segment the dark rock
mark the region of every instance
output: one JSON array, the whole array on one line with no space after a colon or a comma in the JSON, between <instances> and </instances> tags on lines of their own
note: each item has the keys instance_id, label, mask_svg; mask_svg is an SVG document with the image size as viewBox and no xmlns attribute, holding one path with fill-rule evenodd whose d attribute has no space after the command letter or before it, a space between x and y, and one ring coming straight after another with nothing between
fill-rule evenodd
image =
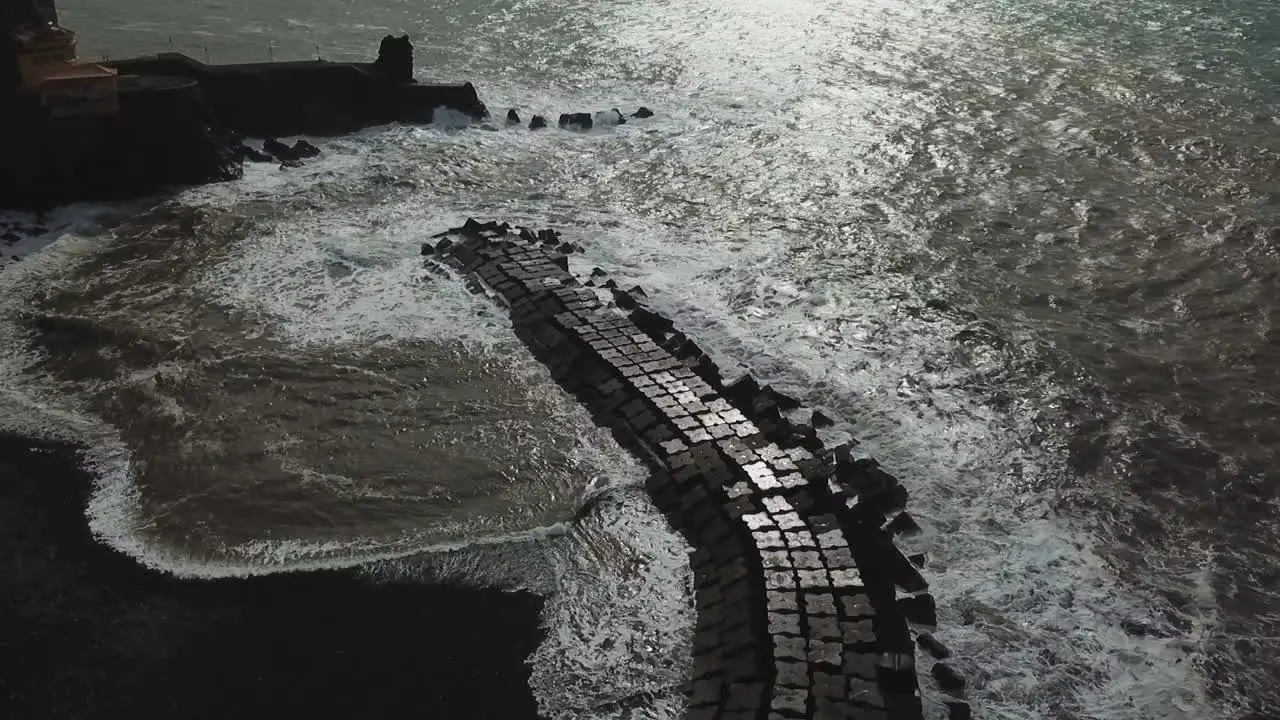
<instances>
[{"instance_id":1,"label":"dark rock","mask_svg":"<svg viewBox=\"0 0 1280 720\"><path fill-rule=\"evenodd\" d=\"M251 147L242 146L241 158L259 163L268 163L277 161L271 155Z\"/></svg>"},{"instance_id":2,"label":"dark rock","mask_svg":"<svg viewBox=\"0 0 1280 720\"><path fill-rule=\"evenodd\" d=\"M924 553L916 553L908 556L909 561L914 565L920 568L925 568L927 563L927 555Z\"/></svg>"},{"instance_id":3,"label":"dark rock","mask_svg":"<svg viewBox=\"0 0 1280 720\"><path fill-rule=\"evenodd\" d=\"M299 160L295 158L289 158L281 161L280 165L280 169L297 168L303 167L303 163Z\"/></svg>"},{"instance_id":4,"label":"dark rock","mask_svg":"<svg viewBox=\"0 0 1280 720\"><path fill-rule=\"evenodd\" d=\"M516 125L521 123L521 119L516 110L513 108L508 110L506 117L506 122L507 126Z\"/></svg>"},{"instance_id":5,"label":"dark rock","mask_svg":"<svg viewBox=\"0 0 1280 720\"><path fill-rule=\"evenodd\" d=\"M388 81L399 83L413 83L413 46L407 34L399 37L387 35L381 40L378 55L375 61L375 66Z\"/></svg>"},{"instance_id":6,"label":"dark rock","mask_svg":"<svg viewBox=\"0 0 1280 720\"><path fill-rule=\"evenodd\" d=\"M321 153L320 149L304 139L298 139L291 149L295 156L301 158L310 158L319 156Z\"/></svg>"},{"instance_id":7,"label":"dark rock","mask_svg":"<svg viewBox=\"0 0 1280 720\"><path fill-rule=\"evenodd\" d=\"M655 114L651 110L646 107L641 106L636 112L631 115L631 117L638 118L646 118L651 117Z\"/></svg>"},{"instance_id":8,"label":"dark rock","mask_svg":"<svg viewBox=\"0 0 1280 720\"><path fill-rule=\"evenodd\" d=\"M615 288L612 292L615 304L620 308L624 310L631 310L637 307L637 303L631 291L623 291Z\"/></svg>"},{"instance_id":9,"label":"dark rock","mask_svg":"<svg viewBox=\"0 0 1280 720\"><path fill-rule=\"evenodd\" d=\"M964 678L956 671L945 663L940 662L933 664L932 675L937 681L940 687L946 692L952 694L958 694L963 693L966 684Z\"/></svg>"},{"instance_id":10,"label":"dark rock","mask_svg":"<svg viewBox=\"0 0 1280 720\"><path fill-rule=\"evenodd\" d=\"M831 427L835 423L834 419L819 411L815 410L812 415L811 422L815 428Z\"/></svg>"},{"instance_id":11,"label":"dark rock","mask_svg":"<svg viewBox=\"0 0 1280 720\"><path fill-rule=\"evenodd\" d=\"M530 130L541 129L547 127L547 122L544 116L538 115L533 115L528 126Z\"/></svg>"},{"instance_id":12,"label":"dark rock","mask_svg":"<svg viewBox=\"0 0 1280 720\"><path fill-rule=\"evenodd\" d=\"M948 709L948 720L972 720L973 716L971 706L965 701L947 700L945 704Z\"/></svg>"},{"instance_id":13,"label":"dark rock","mask_svg":"<svg viewBox=\"0 0 1280 720\"><path fill-rule=\"evenodd\" d=\"M952 654L949 648L930 633L921 633L917 638L917 644L924 650L930 653L935 659L942 660L947 659Z\"/></svg>"},{"instance_id":14,"label":"dark rock","mask_svg":"<svg viewBox=\"0 0 1280 720\"><path fill-rule=\"evenodd\" d=\"M581 113L569 113L561 114L558 120L558 126L563 129L575 129L588 130L593 127L594 122L591 114L583 112Z\"/></svg>"},{"instance_id":15,"label":"dark rock","mask_svg":"<svg viewBox=\"0 0 1280 720\"><path fill-rule=\"evenodd\" d=\"M297 158L292 147L274 138L268 138L264 141L263 148L264 151L277 159L282 161Z\"/></svg>"},{"instance_id":16,"label":"dark rock","mask_svg":"<svg viewBox=\"0 0 1280 720\"><path fill-rule=\"evenodd\" d=\"M757 380L751 374L744 374L725 385L725 396L737 404L741 404L758 394L760 388Z\"/></svg>"}]
</instances>

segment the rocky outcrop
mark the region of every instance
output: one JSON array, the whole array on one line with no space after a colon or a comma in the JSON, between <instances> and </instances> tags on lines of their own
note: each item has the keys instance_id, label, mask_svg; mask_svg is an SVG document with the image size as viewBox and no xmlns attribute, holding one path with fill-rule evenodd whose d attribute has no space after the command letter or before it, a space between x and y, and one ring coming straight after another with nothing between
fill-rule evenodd
<instances>
[{"instance_id":1,"label":"rocky outcrop","mask_svg":"<svg viewBox=\"0 0 1280 720\"><path fill-rule=\"evenodd\" d=\"M715 362L669 320L647 306L641 288L621 289L598 268L583 282L569 272L567 254L580 249L554 233L469 221L422 247L433 268L456 276L509 309L515 332L563 385L652 470L647 488L656 505L692 546L698 616L688 688L689 718L853 718L907 720L921 719L916 644L938 656L942 645L921 632L936 625L935 606L916 558L908 558L894 545L894 531L916 525L904 511L908 493L896 479L850 445L825 447L813 423L793 419L800 403L745 374L726 378ZM928 671L948 693L951 718L970 717L962 679L948 664L936 663Z\"/></svg>"}]
</instances>

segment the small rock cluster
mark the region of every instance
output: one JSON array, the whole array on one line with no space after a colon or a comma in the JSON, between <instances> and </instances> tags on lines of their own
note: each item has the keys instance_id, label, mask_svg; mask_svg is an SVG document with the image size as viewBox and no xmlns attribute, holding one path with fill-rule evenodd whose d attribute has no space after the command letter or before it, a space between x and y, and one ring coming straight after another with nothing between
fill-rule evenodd
<instances>
[{"instance_id":1,"label":"small rock cluster","mask_svg":"<svg viewBox=\"0 0 1280 720\"><path fill-rule=\"evenodd\" d=\"M560 129L579 130L589 130L597 126L609 126L625 124L629 118L616 108L594 113L584 112L560 114L556 124ZM537 130L548 127L548 120L543 115L533 115L528 124L529 130ZM521 124L522 120L517 110L513 108L508 110L505 121L507 128ZM647 107L641 107L628 117L639 119L652 117L654 113Z\"/></svg>"},{"instance_id":2,"label":"small rock cluster","mask_svg":"<svg viewBox=\"0 0 1280 720\"><path fill-rule=\"evenodd\" d=\"M828 447L816 429L833 421L819 412L795 421L800 402L746 375L729 376L670 320L650 308L642 288L622 289L599 267L583 282L569 271L568 254L582 250L554 232L472 221L440 234L422 248L434 271L456 275L509 310L515 332L561 383L653 471L646 488L660 510L692 546L698 617L687 693L691 720L813 719L918 720L922 717L916 645L937 660L929 669L947 699L951 720L971 718L963 677L945 661L951 652L928 631L937 625L935 604L922 573L923 556L906 556L894 543L895 536L919 531L918 525L904 509L909 495L900 483L850 443Z\"/></svg>"},{"instance_id":3,"label":"small rock cluster","mask_svg":"<svg viewBox=\"0 0 1280 720\"><path fill-rule=\"evenodd\" d=\"M302 167L302 160L318 156L321 151L316 146L304 139L299 139L291 146L274 138L268 138L264 141L262 151L247 145L242 140L237 142L235 146L235 154L242 160L262 163L279 162L281 169Z\"/></svg>"}]
</instances>

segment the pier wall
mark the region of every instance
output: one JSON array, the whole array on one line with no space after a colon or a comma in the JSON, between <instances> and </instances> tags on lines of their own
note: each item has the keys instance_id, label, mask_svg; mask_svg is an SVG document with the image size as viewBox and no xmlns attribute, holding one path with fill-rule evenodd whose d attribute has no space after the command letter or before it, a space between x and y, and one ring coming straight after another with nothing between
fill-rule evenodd
<instances>
[{"instance_id":1,"label":"pier wall","mask_svg":"<svg viewBox=\"0 0 1280 720\"><path fill-rule=\"evenodd\" d=\"M215 123L245 135L261 137L341 134L372 125L393 122L430 122L435 109L444 106L480 118L488 114L471 83L452 85L433 85L395 82L384 75L384 71L376 63L335 63L318 61L209 65L177 52L106 62L124 75L162 75L190 78L199 82Z\"/></svg>"}]
</instances>

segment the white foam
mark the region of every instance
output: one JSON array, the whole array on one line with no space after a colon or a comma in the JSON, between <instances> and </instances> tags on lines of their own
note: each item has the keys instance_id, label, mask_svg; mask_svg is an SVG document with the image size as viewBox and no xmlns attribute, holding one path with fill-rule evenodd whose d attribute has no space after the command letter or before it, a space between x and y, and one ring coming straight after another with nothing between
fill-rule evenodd
<instances>
[{"instance_id":1,"label":"white foam","mask_svg":"<svg viewBox=\"0 0 1280 720\"><path fill-rule=\"evenodd\" d=\"M965 387L965 369L952 366L941 374L923 368L948 366L935 358L948 352L945 338L960 326L915 324L903 313L898 288L858 288L816 280L801 267L794 274L777 263L776 246L766 237L734 243L732 249L638 222L620 226L615 220L611 227L565 237L584 240L587 251L577 268L621 269L612 276L624 287L636 282L648 291L651 303L726 365L738 360L807 403L830 409L845 421L837 428L862 439L865 449L901 478L912 494L912 513L932 530L910 546L930 551L939 569L929 574L944 617L938 636L958 653L957 663L979 677L983 711L1006 717L1043 717L1064 701L1047 686L1070 693L1089 717L1201 718L1210 706L1192 659L1196 638L1130 637L1117 628L1122 620L1149 615L1152 600L1137 593L1100 559L1088 534L1053 516L1048 497L1037 492L1061 471L1053 458L1023 445L1014 426Z\"/></svg>"},{"instance_id":2,"label":"white foam","mask_svg":"<svg viewBox=\"0 0 1280 720\"><path fill-rule=\"evenodd\" d=\"M13 433L49 439L74 441L84 433L93 433L97 424L77 406L74 399L66 398L44 378L31 376L27 368L37 359L27 353L30 333L22 324L22 318L34 298L57 287L64 273L100 249L103 241L99 235L102 220L116 215L121 209L90 205L76 205L63 208L52 214L46 224L48 232L26 240L31 253L20 261L0 268L0 429Z\"/></svg>"},{"instance_id":3,"label":"white foam","mask_svg":"<svg viewBox=\"0 0 1280 720\"><path fill-rule=\"evenodd\" d=\"M229 260L205 271L198 282L201 290L235 308L262 316L293 343L344 345L360 342L416 340L456 341L488 347L510 341L509 323L484 299L471 296L462 286L426 273L415 239L426 239L424 221L385 210L380 217L351 217L340 212L322 213L268 228L267 233L242 240Z\"/></svg>"}]
</instances>

